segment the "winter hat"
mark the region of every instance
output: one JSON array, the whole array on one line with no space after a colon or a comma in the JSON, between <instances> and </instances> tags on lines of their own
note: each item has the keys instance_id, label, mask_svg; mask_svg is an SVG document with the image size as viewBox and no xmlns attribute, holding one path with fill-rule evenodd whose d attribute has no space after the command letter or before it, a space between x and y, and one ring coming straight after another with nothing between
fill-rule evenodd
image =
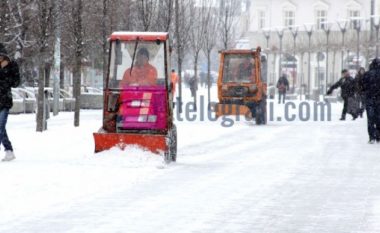
<instances>
[{"instance_id":1,"label":"winter hat","mask_svg":"<svg viewBox=\"0 0 380 233\"><path fill-rule=\"evenodd\" d=\"M147 57L149 60L149 51L144 47L143 47L139 49L138 53L139 55L143 55Z\"/></svg>"},{"instance_id":2,"label":"winter hat","mask_svg":"<svg viewBox=\"0 0 380 233\"><path fill-rule=\"evenodd\" d=\"M380 59L378 58L374 58L376 59L373 59L370 65L370 69L376 69L380 68Z\"/></svg>"},{"instance_id":3,"label":"winter hat","mask_svg":"<svg viewBox=\"0 0 380 233\"><path fill-rule=\"evenodd\" d=\"M9 59L9 57L4 45L1 43L0 44L0 56L3 56Z\"/></svg>"}]
</instances>

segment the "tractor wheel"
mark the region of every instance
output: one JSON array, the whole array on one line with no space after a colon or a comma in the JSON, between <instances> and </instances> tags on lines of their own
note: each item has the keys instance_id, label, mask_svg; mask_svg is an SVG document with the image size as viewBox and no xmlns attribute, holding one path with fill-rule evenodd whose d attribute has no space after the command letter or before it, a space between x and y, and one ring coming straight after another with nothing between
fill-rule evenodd
<instances>
[{"instance_id":1,"label":"tractor wheel","mask_svg":"<svg viewBox=\"0 0 380 233\"><path fill-rule=\"evenodd\" d=\"M174 123L173 126L169 131L167 138L167 141L168 151L165 152L165 162L169 163L171 162L175 162L177 157L177 131L176 126Z\"/></svg>"},{"instance_id":2,"label":"tractor wheel","mask_svg":"<svg viewBox=\"0 0 380 233\"><path fill-rule=\"evenodd\" d=\"M255 116L256 124L259 125L265 125L267 122L267 116L266 101L267 100L263 99L256 105L256 118Z\"/></svg>"}]
</instances>

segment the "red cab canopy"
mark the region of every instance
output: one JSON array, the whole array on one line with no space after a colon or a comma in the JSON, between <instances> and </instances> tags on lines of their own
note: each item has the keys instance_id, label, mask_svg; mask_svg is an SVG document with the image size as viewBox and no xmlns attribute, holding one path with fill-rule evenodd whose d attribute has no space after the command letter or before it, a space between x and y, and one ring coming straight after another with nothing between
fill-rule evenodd
<instances>
[{"instance_id":1,"label":"red cab canopy","mask_svg":"<svg viewBox=\"0 0 380 233\"><path fill-rule=\"evenodd\" d=\"M127 41L134 41L138 39L142 41L157 41L155 40L166 41L168 38L168 33L166 32L125 32L119 31L121 32L116 32L112 33L109 39L112 41L116 40Z\"/></svg>"}]
</instances>

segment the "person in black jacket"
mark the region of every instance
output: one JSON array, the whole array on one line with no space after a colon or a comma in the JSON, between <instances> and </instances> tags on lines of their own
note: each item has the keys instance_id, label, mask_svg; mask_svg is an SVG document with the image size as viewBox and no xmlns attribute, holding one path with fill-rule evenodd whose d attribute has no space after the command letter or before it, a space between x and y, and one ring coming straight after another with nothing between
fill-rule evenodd
<instances>
[{"instance_id":1,"label":"person in black jacket","mask_svg":"<svg viewBox=\"0 0 380 233\"><path fill-rule=\"evenodd\" d=\"M1 42L0 45L0 143L4 146L6 154L2 161L10 161L16 158L13 152L13 148L11 143L8 137L6 129L6 125L10 108L13 106L13 102L11 88L19 85L20 81L20 77L19 70L18 66L16 62L10 59L4 46Z\"/></svg>"},{"instance_id":2,"label":"person in black jacket","mask_svg":"<svg viewBox=\"0 0 380 233\"><path fill-rule=\"evenodd\" d=\"M289 90L289 83L286 74L283 74L279 79L276 86L278 89L279 98L278 101L279 105L281 102L281 96L283 96L283 98L282 102L285 103L286 91Z\"/></svg>"},{"instance_id":3,"label":"person in black jacket","mask_svg":"<svg viewBox=\"0 0 380 233\"><path fill-rule=\"evenodd\" d=\"M327 95L331 95L334 89L338 88L339 86L341 89L341 96L344 102L342 113L340 120L345 120L345 119L347 112L352 115L354 121L358 117L357 110L348 112L349 98L354 99L355 97L355 84L354 80L350 75L348 71L349 70L343 69L342 72L342 78L332 85L327 92Z\"/></svg>"},{"instance_id":4,"label":"person in black jacket","mask_svg":"<svg viewBox=\"0 0 380 233\"><path fill-rule=\"evenodd\" d=\"M363 79L365 71L365 69L364 67L360 67L356 75L354 80L355 82L355 92L357 96L360 107L358 111L358 115L361 117L362 117L365 109L365 97L363 89Z\"/></svg>"},{"instance_id":5,"label":"person in black jacket","mask_svg":"<svg viewBox=\"0 0 380 233\"><path fill-rule=\"evenodd\" d=\"M363 81L363 90L365 94L366 104L367 118L367 123L369 138L369 143L372 144L376 141L380 143L380 59L376 58L371 62L369 70L364 74Z\"/></svg>"}]
</instances>

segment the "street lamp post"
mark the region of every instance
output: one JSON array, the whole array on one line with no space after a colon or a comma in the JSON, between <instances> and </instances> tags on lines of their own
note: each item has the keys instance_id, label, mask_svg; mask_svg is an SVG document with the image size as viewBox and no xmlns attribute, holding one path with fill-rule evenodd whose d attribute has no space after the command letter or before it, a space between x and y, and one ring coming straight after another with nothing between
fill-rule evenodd
<instances>
[{"instance_id":1,"label":"street lamp post","mask_svg":"<svg viewBox=\"0 0 380 233\"><path fill-rule=\"evenodd\" d=\"M327 91L328 77L329 76L328 69L329 59L328 61L329 55L329 37L331 30L331 24L330 24L326 22L323 25L323 30L325 31L326 35L326 66L325 83L323 93L324 96Z\"/></svg>"},{"instance_id":2,"label":"street lamp post","mask_svg":"<svg viewBox=\"0 0 380 233\"><path fill-rule=\"evenodd\" d=\"M265 38L266 38L266 47L269 51L269 44L270 34L270 30L266 29L263 29L263 33Z\"/></svg>"},{"instance_id":3,"label":"street lamp post","mask_svg":"<svg viewBox=\"0 0 380 233\"><path fill-rule=\"evenodd\" d=\"M298 35L298 27L296 26L292 26L294 27L289 27L290 32L291 31L293 38L293 57L294 61L293 74L294 75L293 80L293 92L295 88L295 80L297 76L296 73L296 39Z\"/></svg>"},{"instance_id":4,"label":"street lamp post","mask_svg":"<svg viewBox=\"0 0 380 233\"><path fill-rule=\"evenodd\" d=\"M356 18L351 18L351 20L353 24L353 26L357 33L357 62L356 69L357 71L360 67L360 62L359 64L360 58L359 60L360 52L360 40L361 24L361 18L355 17Z\"/></svg>"},{"instance_id":5,"label":"street lamp post","mask_svg":"<svg viewBox=\"0 0 380 233\"><path fill-rule=\"evenodd\" d=\"M269 29L263 29L263 33L266 39L266 43L267 59L267 64L269 64L269 52L270 50L269 45L270 33L271 33ZM266 77L269 82L269 72L267 72L267 77Z\"/></svg>"},{"instance_id":6,"label":"street lamp post","mask_svg":"<svg viewBox=\"0 0 380 233\"><path fill-rule=\"evenodd\" d=\"M279 70L278 77L281 76L282 68L282 41L284 33L284 32L283 28L278 28L277 31L277 33L279 37L280 46L279 55Z\"/></svg>"},{"instance_id":7,"label":"street lamp post","mask_svg":"<svg viewBox=\"0 0 380 233\"><path fill-rule=\"evenodd\" d=\"M376 49L376 57L380 56L379 55L379 41L378 43L379 37L380 21L380 17L378 16L371 16L372 20L371 21L372 26L375 28L376 32L376 39L375 43ZM377 18L376 23L374 18Z\"/></svg>"},{"instance_id":8,"label":"street lamp post","mask_svg":"<svg viewBox=\"0 0 380 233\"><path fill-rule=\"evenodd\" d=\"M307 88L308 98L307 97L308 101L310 99L310 95L311 77L311 62L310 58L311 54L311 38L313 31L313 25L304 25L306 33L307 33L308 37L308 84Z\"/></svg>"},{"instance_id":9,"label":"street lamp post","mask_svg":"<svg viewBox=\"0 0 380 233\"><path fill-rule=\"evenodd\" d=\"M342 43L341 60L341 70L345 69L344 68L344 52L345 48L344 50L345 42L345 34L347 31L347 27L348 23L345 19L345 21L339 22L339 21L337 22L339 27L342 34Z\"/></svg>"},{"instance_id":10,"label":"street lamp post","mask_svg":"<svg viewBox=\"0 0 380 233\"><path fill-rule=\"evenodd\" d=\"M375 6L375 0L371 0L371 4L370 9L371 7L370 14L371 12L370 23L370 39L372 42L373 38L373 29L375 26L374 20ZM376 42L377 44L377 41Z\"/></svg>"}]
</instances>

